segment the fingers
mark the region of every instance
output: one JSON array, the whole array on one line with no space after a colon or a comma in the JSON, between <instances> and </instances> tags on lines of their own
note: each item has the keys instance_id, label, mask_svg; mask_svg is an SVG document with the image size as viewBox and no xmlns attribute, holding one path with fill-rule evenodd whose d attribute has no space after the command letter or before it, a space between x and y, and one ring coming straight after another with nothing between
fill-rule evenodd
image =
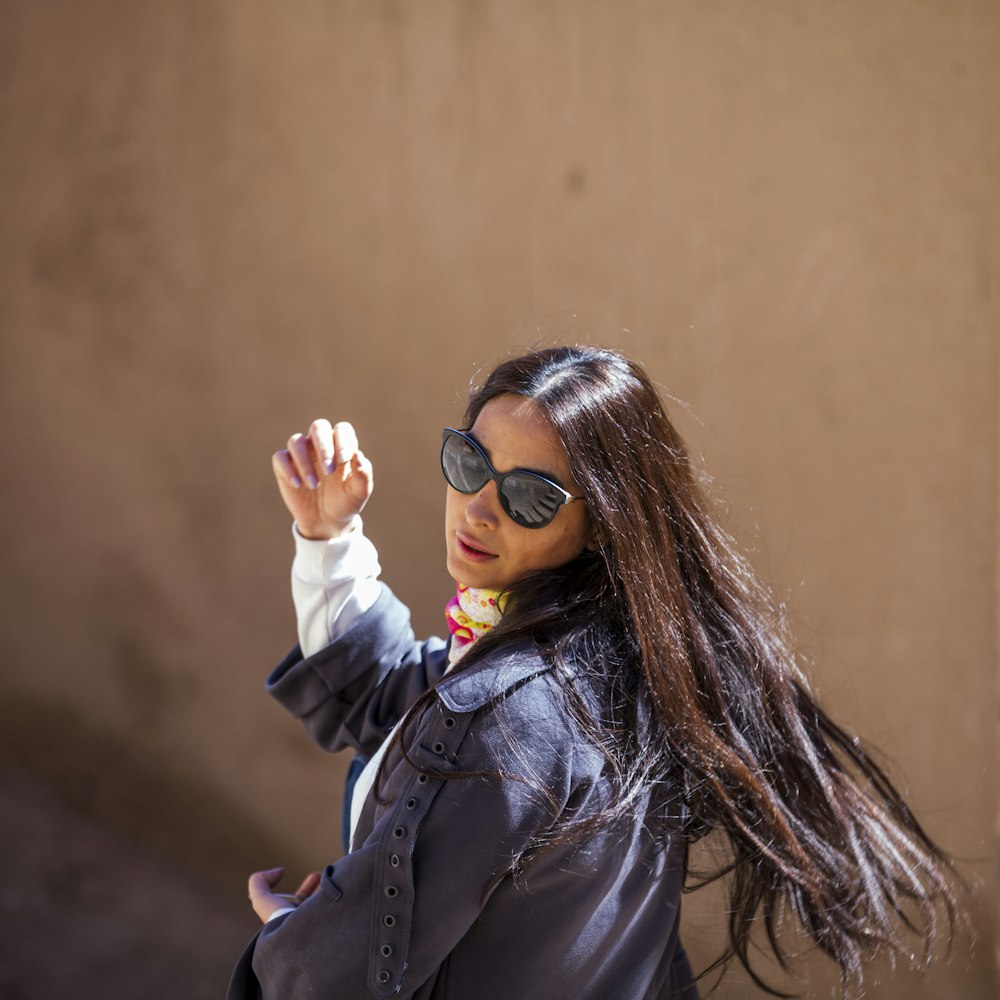
<instances>
[{"instance_id":1,"label":"fingers","mask_svg":"<svg viewBox=\"0 0 1000 1000\"><path fill-rule=\"evenodd\" d=\"M357 436L352 424L343 420L332 426L329 421L321 418L316 420L311 424L308 434L315 455L323 474L332 474L339 467L342 482L350 475L352 461L359 449Z\"/></svg>"},{"instance_id":2,"label":"fingers","mask_svg":"<svg viewBox=\"0 0 1000 1000\"><path fill-rule=\"evenodd\" d=\"M248 890L251 900L263 893L270 893L280 881L285 871L284 866L272 869L253 873L248 879Z\"/></svg>"},{"instance_id":3,"label":"fingers","mask_svg":"<svg viewBox=\"0 0 1000 1000\"><path fill-rule=\"evenodd\" d=\"M320 471L324 474L333 473L335 465L335 452L334 429L328 420L321 418L312 422L308 431L308 437L313 449Z\"/></svg>"},{"instance_id":4,"label":"fingers","mask_svg":"<svg viewBox=\"0 0 1000 1000\"><path fill-rule=\"evenodd\" d=\"M334 458L337 466L341 467L341 478L345 480L351 469L351 463L359 449L358 438L352 425L348 422L341 421L332 428L335 449Z\"/></svg>"},{"instance_id":5,"label":"fingers","mask_svg":"<svg viewBox=\"0 0 1000 1000\"><path fill-rule=\"evenodd\" d=\"M286 870L282 867L257 872L250 876L248 882L248 895L255 913L265 922L281 910L299 906L318 890L321 878L320 872L314 872L305 878L295 894L278 893L274 891Z\"/></svg>"},{"instance_id":6,"label":"fingers","mask_svg":"<svg viewBox=\"0 0 1000 1000\"><path fill-rule=\"evenodd\" d=\"M304 485L316 490L323 478L339 470L340 481L345 482L352 472L359 469L358 457L359 453L357 434L349 422L338 422L335 426L323 418L313 421L306 435L294 433L284 449L272 455L272 465L276 476L296 490ZM365 470L370 472L370 462Z\"/></svg>"},{"instance_id":7,"label":"fingers","mask_svg":"<svg viewBox=\"0 0 1000 1000\"><path fill-rule=\"evenodd\" d=\"M302 482L298 475L294 464L288 451L282 450L272 454L272 469L279 482L283 481L293 488L299 490L302 486Z\"/></svg>"},{"instance_id":8,"label":"fingers","mask_svg":"<svg viewBox=\"0 0 1000 1000\"><path fill-rule=\"evenodd\" d=\"M295 893L295 898L302 901L315 893L319 887L321 876L320 872L316 871L308 875L303 881Z\"/></svg>"},{"instance_id":9,"label":"fingers","mask_svg":"<svg viewBox=\"0 0 1000 1000\"><path fill-rule=\"evenodd\" d=\"M312 489L316 489L324 472L320 458L311 439L305 435L296 433L290 438L287 445L287 450L299 481Z\"/></svg>"}]
</instances>

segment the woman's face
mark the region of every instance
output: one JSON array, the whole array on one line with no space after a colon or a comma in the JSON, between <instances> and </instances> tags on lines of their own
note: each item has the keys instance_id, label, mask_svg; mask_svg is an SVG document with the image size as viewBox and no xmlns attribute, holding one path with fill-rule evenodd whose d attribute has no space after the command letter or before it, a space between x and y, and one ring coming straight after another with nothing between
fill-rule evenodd
<instances>
[{"instance_id":1,"label":"woman's face","mask_svg":"<svg viewBox=\"0 0 1000 1000\"><path fill-rule=\"evenodd\" d=\"M543 528L525 528L515 523L500 506L496 484L491 481L477 494L463 494L448 485L446 509L447 570L456 582L472 587L502 590L536 571L555 568L578 556L591 542L591 526L585 502L576 501L560 507L554 519ZM554 480L576 497L582 492L571 476L563 446L537 406L529 398L505 393L485 403L469 433L486 452L493 467L501 473L520 468L534 471Z\"/></svg>"}]
</instances>

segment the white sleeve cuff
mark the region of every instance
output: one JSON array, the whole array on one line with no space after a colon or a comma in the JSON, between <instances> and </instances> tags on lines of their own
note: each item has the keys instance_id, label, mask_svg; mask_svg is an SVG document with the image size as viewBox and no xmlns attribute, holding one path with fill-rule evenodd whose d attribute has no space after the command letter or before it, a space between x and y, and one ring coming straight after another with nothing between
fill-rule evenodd
<instances>
[{"instance_id":1,"label":"white sleeve cuff","mask_svg":"<svg viewBox=\"0 0 1000 1000\"><path fill-rule=\"evenodd\" d=\"M308 539L301 535L296 524L292 523L292 532L295 543L295 556L293 564L293 578L307 585L328 587L353 579L378 576L381 570L375 546L365 537L360 517L356 517L352 529L337 538L320 540Z\"/></svg>"},{"instance_id":2,"label":"white sleeve cuff","mask_svg":"<svg viewBox=\"0 0 1000 1000\"><path fill-rule=\"evenodd\" d=\"M380 568L375 547L364 535L360 518L356 518L351 530L338 538L326 540L312 540L302 537L294 523L292 528L296 550L291 576L292 595L296 611L299 643L304 656L311 656L348 630L360 616L374 604L380 593L378 578Z\"/></svg>"},{"instance_id":3,"label":"white sleeve cuff","mask_svg":"<svg viewBox=\"0 0 1000 1000\"><path fill-rule=\"evenodd\" d=\"M291 906L277 910L270 915L264 923L269 923L278 918L294 911L297 907Z\"/></svg>"}]
</instances>

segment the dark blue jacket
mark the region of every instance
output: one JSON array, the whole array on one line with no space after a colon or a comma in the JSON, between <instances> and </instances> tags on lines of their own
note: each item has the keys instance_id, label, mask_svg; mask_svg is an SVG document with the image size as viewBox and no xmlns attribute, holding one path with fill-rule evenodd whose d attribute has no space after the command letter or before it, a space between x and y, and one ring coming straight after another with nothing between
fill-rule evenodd
<instances>
[{"instance_id":1,"label":"dark blue jacket","mask_svg":"<svg viewBox=\"0 0 1000 1000\"><path fill-rule=\"evenodd\" d=\"M268 679L268 689L329 751L350 747L370 755L416 698L433 685L436 694L404 727L406 756L394 749L384 761L385 786L367 798L355 837L356 850L324 869L320 890L293 912L264 925L240 959L230 986L229 1000L355 1000L396 997L442 1000L640 1000L671 996L691 1000L697 996L678 933L685 850L680 835L666 843L650 836L640 815L575 847L557 847L541 853L520 875L506 874L518 853L568 811L583 817L607 792L604 761L568 718L550 670L531 647L502 652L444 678L446 646L442 641L415 642L406 608L385 588L378 601L346 634L307 660L295 649ZM445 779L434 772L484 772L478 776Z\"/></svg>"}]
</instances>

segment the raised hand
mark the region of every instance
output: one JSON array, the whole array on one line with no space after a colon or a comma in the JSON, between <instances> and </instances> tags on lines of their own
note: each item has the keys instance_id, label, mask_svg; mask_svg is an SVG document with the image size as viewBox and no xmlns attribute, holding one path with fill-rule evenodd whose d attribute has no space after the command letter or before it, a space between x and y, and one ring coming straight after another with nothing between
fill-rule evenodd
<instances>
[{"instance_id":1,"label":"raised hand","mask_svg":"<svg viewBox=\"0 0 1000 1000\"><path fill-rule=\"evenodd\" d=\"M317 419L311 424L307 434L293 434L286 448L275 452L272 458L272 467L283 501L296 522L300 533L306 538L325 539L336 537L350 529L355 518L365 506L373 490L373 470L371 464L360 450L355 430L350 423L342 422L332 425L325 419Z\"/></svg>"}]
</instances>

